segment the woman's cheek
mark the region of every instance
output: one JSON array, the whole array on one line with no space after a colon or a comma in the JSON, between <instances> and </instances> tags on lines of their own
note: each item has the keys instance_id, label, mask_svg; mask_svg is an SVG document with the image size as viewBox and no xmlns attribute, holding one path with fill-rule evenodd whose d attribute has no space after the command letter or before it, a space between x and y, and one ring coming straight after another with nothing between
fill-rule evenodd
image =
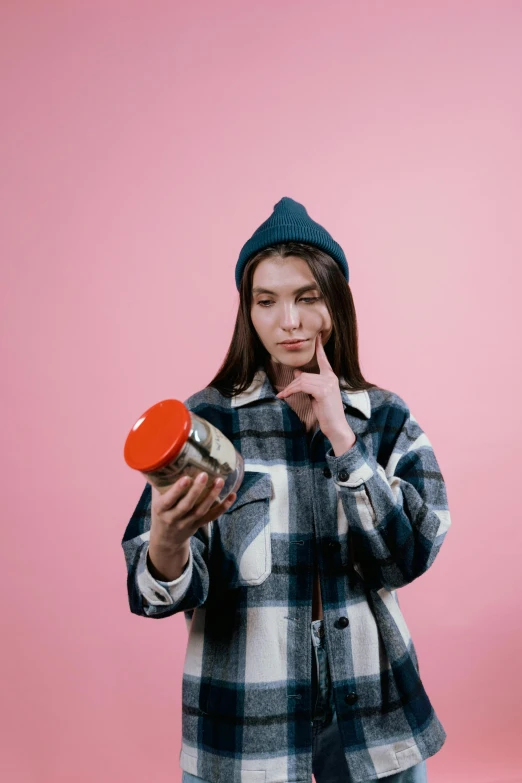
<instances>
[{"instance_id":1,"label":"woman's cheek","mask_svg":"<svg viewBox=\"0 0 522 783\"><path fill-rule=\"evenodd\" d=\"M331 319L329 314L327 310L322 312L321 313L321 323L320 330L324 338L328 333L331 328Z\"/></svg>"}]
</instances>

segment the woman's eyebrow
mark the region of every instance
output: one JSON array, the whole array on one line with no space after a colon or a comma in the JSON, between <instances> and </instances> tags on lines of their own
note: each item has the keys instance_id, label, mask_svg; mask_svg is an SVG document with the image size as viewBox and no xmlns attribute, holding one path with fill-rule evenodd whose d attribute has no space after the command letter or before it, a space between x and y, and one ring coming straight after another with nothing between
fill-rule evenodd
<instances>
[{"instance_id":1,"label":"woman's eyebrow","mask_svg":"<svg viewBox=\"0 0 522 783\"><path fill-rule=\"evenodd\" d=\"M301 287L292 292L295 295L311 290L317 290L318 288L317 284L308 284ZM253 294L261 293L273 295L277 295L276 293L268 289L263 288L258 286L253 288L252 291Z\"/></svg>"}]
</instances>

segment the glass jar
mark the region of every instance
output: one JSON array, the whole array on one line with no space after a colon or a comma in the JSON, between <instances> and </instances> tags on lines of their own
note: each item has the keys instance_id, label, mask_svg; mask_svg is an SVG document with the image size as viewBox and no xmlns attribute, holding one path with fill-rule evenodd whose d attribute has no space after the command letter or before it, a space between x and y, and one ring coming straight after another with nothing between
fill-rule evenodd
<instances>
[{"instance_id":1,"label":"glass jar","mask_svg":"<svg viewBox=\"0 0 522 783\"><path fill-rule=\"evenodd\" d=\"M220 502L232 492L236 492L242 482L244 474L244 462L242 456L220 430L205 419L188 410L182 401L167 399L152 406L138 419L127 436L124 449L125 462L132 468L138 470L163 494L175 481L184 476L195 478L202 471L208 472L209 477L198 503L208 495L216 478L221 477L225 482L215 503Z\"/></svg>"}]
</instances>

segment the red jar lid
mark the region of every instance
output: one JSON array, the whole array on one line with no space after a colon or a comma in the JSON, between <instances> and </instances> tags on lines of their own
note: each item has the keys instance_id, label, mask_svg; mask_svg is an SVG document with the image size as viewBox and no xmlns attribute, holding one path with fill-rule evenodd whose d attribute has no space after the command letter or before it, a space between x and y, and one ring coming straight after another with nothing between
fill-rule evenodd
<instances>
[{"instance_id":1,"label":"red jar lid","mask_svg":"<svg viewBox=\"0 0 522 783\"><path fill-rule=\"evenodd\" d=\"M131 468L144 472L151 472L167 464L178 456L187 440L192 426L190 412L180 400L168 399L155 404L144 413L136 422L127 437L124 449L124 457L126 462Z\"/></svg>"}]
</instances>

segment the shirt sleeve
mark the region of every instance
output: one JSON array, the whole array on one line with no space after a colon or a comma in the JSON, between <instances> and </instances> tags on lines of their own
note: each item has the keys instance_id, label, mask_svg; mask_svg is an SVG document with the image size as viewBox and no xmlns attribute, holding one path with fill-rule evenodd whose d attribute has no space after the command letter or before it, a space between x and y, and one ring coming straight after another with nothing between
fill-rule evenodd
<instances>
[{"instance_id":1,"label":"shirt sleeve","mask_svg":"<svg viewBox=\"0 0 522 783\"><path fill-rule=\"evenodd\" d=\"M148 568L147 561L150 535L151 515L151 486L147 483L126 528L122 542L127 568L127 587L130 610L137 615L158 618L166 617L179 612L188 612L204 604L208 597L209 585L208 561L212 523L207 524L198 529L190 539L189 561L179 578L170 582L164 582L154 579Z\"/></svg>"},{"instance_id":2,"label":"shirt sleeve","mask_svg":"<svg viewBox=\"0 0 522 783\"><path fill-rule=\"evenodd\" d=\"M188 589L193 572L193 562L192 547L189 551L189 560L182 573L177 579L170 581L157 580L150 574L148 552L149 546L148 541L141 551L138 563L137 576L137 580L140 591L142 595L150 605L156 605L173 604L179 602L184 596Z\"/></svg>"},{"instance_id":3,"label":"shirt sleeve","mask_svg":"<svg viewBox=\"0 0 522 783\"><path fill-rule=\"evenodd\" d=\"M404 401L397 395L393 395L379 426L383 428L382 449L385 464L380 464L359 436L352 448L337 457L330 448L326 454L327 464L331 471L346 516L349 522L351 556L355 569L369 588L394 590L410 583L426 571L436 558L450 525L450 518L445 483L430 441Z\"/></svg>"}]
</instances>

